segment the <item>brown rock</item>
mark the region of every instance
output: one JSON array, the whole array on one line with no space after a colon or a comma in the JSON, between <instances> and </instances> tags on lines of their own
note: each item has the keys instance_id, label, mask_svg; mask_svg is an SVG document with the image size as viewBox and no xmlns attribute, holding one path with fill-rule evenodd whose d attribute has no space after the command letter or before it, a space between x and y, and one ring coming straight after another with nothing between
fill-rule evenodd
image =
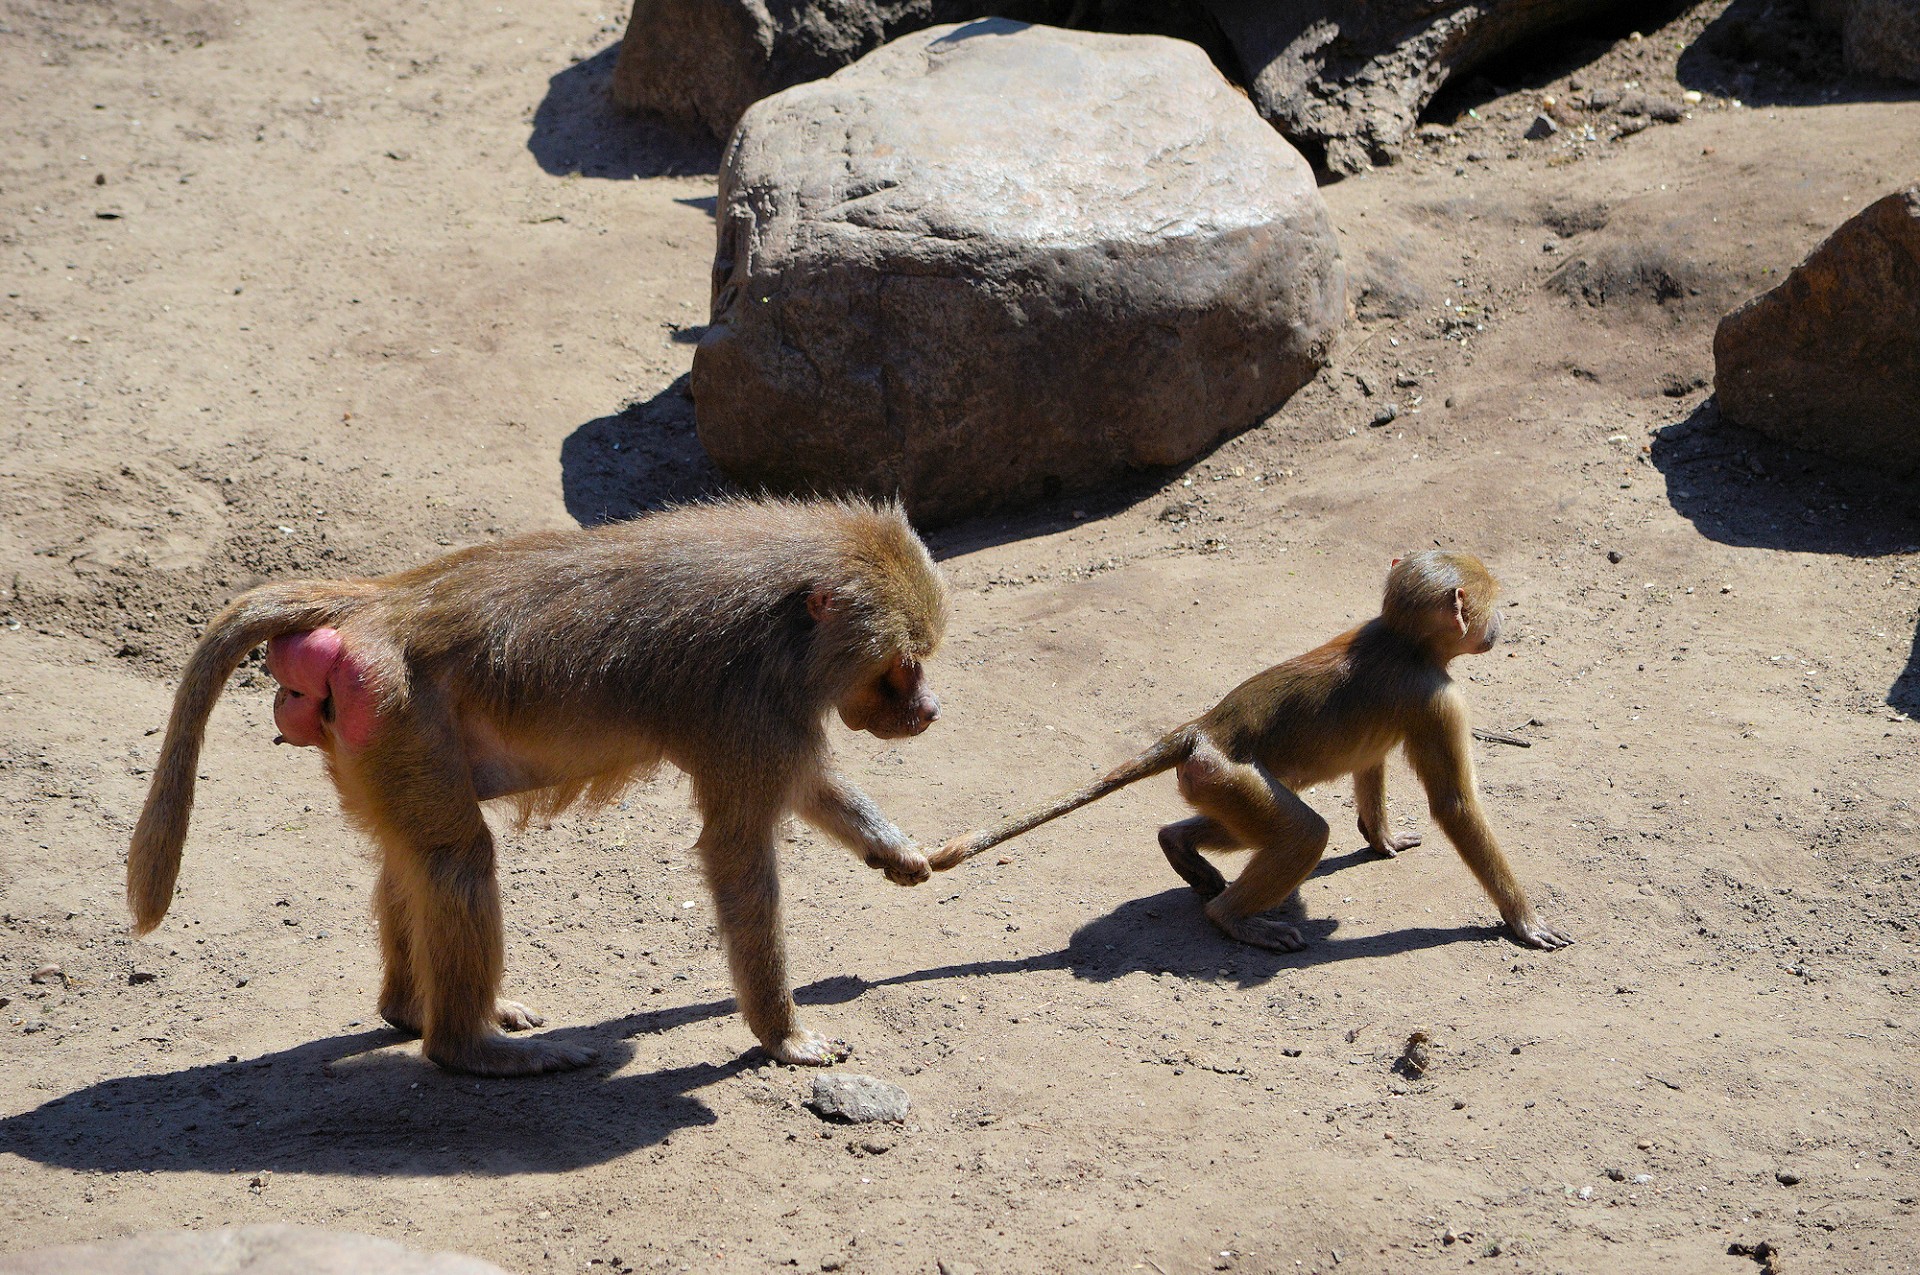
<instances>
[{"instance_id":1,"label":"brown rock","mask_svg":"<svg viewBox=\"0 0 1920 1275\"><path fill-rule=\"evenodd\" d=\"M1724 417L1797 446L1908 472L1920 467L1920 186L1884 197L1839 228L1777 287L1723 318L1714 337L1715 389Z\"/></svg>"}]
</instances>

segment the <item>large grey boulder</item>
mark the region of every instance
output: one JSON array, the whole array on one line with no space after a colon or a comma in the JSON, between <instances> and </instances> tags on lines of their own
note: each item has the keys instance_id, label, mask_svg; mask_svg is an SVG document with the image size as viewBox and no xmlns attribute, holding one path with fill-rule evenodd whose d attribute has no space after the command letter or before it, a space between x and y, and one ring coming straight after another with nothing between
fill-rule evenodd
<instances>
[{"instance_id":1,"label":"large grey boulder","mask_svg":"<svg viewBox=\"0 0 1920 1275\"><path fill-rule=\"evenodd\" d=\"M1248 93L1264 117L1304 149L1323 154L1325 167L1336 173L1355 173L1389 160L1417 123L1420 112L1448 79L1470 70L1524 40L1575 19L1615 9L1613 0L1289 0L1196 0L1226 36L1244 70Z\"/></svg>"},{"instance_id":2,"label":"large grey boulder","mask_svg":"<svg viewBox=\"0 0 1920 1275\"><path fill-rule=\"evenodd\" d=\"M1316 373L1345 314L1345 274L1331 225L1310 170L1191 44L1162 38L1109 36L986 20L907 35L830 78L765 98L744 116L721 165L711 323L696 351L691 380L700 437L716 464L741 483L775 489L899 493L916 516L933 520L1103 482L1133 467L1176 465L1272 411Z\"/></svg>"},{"instance_id":3,"label":"large grey boulder","mask_svg":"<svg viewBox=\"0 0 1920 1275\"><path fill-rule=\"evenodd\" d=\"M281 1224L267 1224L217 1230L149 1232L120 1239L0 1254L0 1275L369 1275L508 1275L501 1267L473 1258L447 1253L424 1254L376 1237Z\"/></svg>"},{"instance_id":4,"label":"large grey boulder","mask_svg":"<svg viewBox=\"0 0 1920 1275\"><path fill-rule=\"evenodd\" d=\"M1723 317L1714 337L1715 389L1723 416L1792 444L1901 471L1920 469L1920 185L1884 197L1841 226L1777 287Z\"/></svg>"}]
</instances>

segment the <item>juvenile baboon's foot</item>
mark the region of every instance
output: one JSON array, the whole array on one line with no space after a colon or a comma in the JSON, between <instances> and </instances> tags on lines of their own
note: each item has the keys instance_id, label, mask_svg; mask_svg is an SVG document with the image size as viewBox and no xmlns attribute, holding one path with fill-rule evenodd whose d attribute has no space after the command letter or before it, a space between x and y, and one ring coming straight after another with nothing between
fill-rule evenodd
<instances>
[{"instance_id":1,"label":"juvenile baboon's foot","mask_svg":"<svg viewBox=\"0 0 1920 1275\"><path fill-rule=\"evenodd\" d=\"M1422 844L1422 835L1415 833L1398 833L1377 839L1369 838L1370 849L1384 857L1393 858L1403 851L1415 848Z\"/></svg>"},{"instance_id":2,"label":"juvenile baboon's foot","mask_svg":"<svg viewBox=\"0 0 1920 1275\"><path fill-rule=\"evenodd\" d=\"M1203 899L1210 900L1220 895L1226 888L1226 882L1221 872L1193 846L1182 824L1176 823L1162 828L1158 835L1159 844L1170 865Z\"/></svg>"},{"instance_id":3,"label":"juvenile baboon's foot","mask_svg":"<svg viewBox=\"0 0 1920 1275\"><path fill-rule=\"evenodd\" d=\"M495 1007L498 1025L506 1031L521 1031L545 1025L547 1019L522 1003L508 1000L500 1000Z\"/></svg>"},{"instance_id":4,"label":"juvenile baboon's foot","mask_svg":"<svg viewBox=\"0 0 1920 1275\"><path fill-rule=\"evenodd\" d=\"M804 1028L797 1028L782 1040L764 1047L777 1062L799 1066L825 1066L844 1061L853 1054L846 1042L827 1038Z\"/></svg>"},{"instance_id":5,"label":"juvenile baboon's foot","mask_svg":"<svg viewBox=\"0 0 1920 1275\"><path fill-rule=\"evenodd\" d=\"M429 1044L425 1052L434 1063L450 1071L486 1077L528 1076L576 1069L594 1060L598 1052L588 1047L571 1045L543 1038L515 1040L492 1034L465 1041Z\"/></svg>"},{"instance_id":6,"label":"juvenile baboon's foot","mask_svg":"<svg viewBox=\"0 0 1920 1275\"><path fill-rule=\"evenodd\" d=\"M1510 931L1517 940L1526 946L1543 950L1555 950L1571 945L1574 940L1561 930L1544 922L1535 914L1530 911L1518 917L1508 919L1507 924Z\"/></svg>"},{"instance_id":7,"label":"juvenile baboon's foot","mask_svg":"<svg viewBox=\"0 0 1920 1275\"><path fill-rule=\"evenodd\" d=\"M1207 910L1208 918L1228 936L1238 941L1270 950L1293 952L1304 950L1307 944L1297 928L1263 913L1237 918L1220 916L1211 905Z\"/></svg>"},{"instance_id":8,"label":"juvenile baboon's foot","mask_svg":"<svg viewBox=\"0 0 1920 1275\"><path fill-rule=\"evenodd\" d=\"M910 846L896 849L885 855L876 853L866 858L867 866L880 870L891 883L911 887L924 882L930 878L932 869L926 856L917 849Z\"/></svg>"}]
</instances>

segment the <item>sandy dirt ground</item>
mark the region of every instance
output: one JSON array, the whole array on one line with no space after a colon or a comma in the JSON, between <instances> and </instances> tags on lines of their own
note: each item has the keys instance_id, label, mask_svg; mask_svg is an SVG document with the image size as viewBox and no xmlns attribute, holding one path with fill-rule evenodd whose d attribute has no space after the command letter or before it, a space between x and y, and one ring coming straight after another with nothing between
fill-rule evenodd
<instances>
[{"instance_id":1,"label":"sandy dirt ground","mask_svg":"<svg viewBox=\"0 0 1920 1275\"><path fill-rule=\"evenodd\" d=\"M1478 551L1507 584L1509 644L1459 666L1480 724L1532 742L1476 747L1490 815L1543 914L1579 939L1557 954L1521 949L1440 837L1392 862L1365 853L1344 786L1311 794L1336 836L1299 902L1307 952L1270 955L1218 937L1154 846L1154 828L1182 810L1170 779L1143 784L913 891L895 888L798 824L783 847L792 962L805 1017L913 1098L902 1128L835 1129L798 1105L812 1075L768 1064L733 1011L683 784L663 777L606 812L501 835L510 992L603 1055L586 1073L489 1083L438 1072L377 1019L370 862L309 751L271 748L270 683L256 661L215 711L179 898L150 940L128 938L121 867L179 665L212 610L257 580L389 571L475 540L626 515L713 488L684 384L706 307L715 154L610 115L602 99L625 14L589 5L0 1L0 373L0 1252L161 1227L297 1221L476 1254L516 1271L1060 1271L1760 1271L1729 1246L1771 1243L1790 1272L1920 1270L1917 948L1920 530L1914 488L1786 450L1721 423L1709 399L1712 326L1855 212L1920 172L1920 101L1893 91L1716 78L1698 48L1718 2L1650 30L1565 41L1442 100L1405 162L1325 189L1354 274L1357 310L1330 369L1276 416L1182 472L929 536L957 589L937 727L898 747L837 733L846 767L928 843L1095 774L1261 668L1372 614L1390 557L1431 542ZM1577 96L1575 84L1706 94L1681 123L1520 141L1542 95ZM1397 824L1426 827L1419 791L1398 761L1388 782ZM1394 1070L1414 1031L1433 1039L1424 1076Z\"/></svg>"}]
</instances>

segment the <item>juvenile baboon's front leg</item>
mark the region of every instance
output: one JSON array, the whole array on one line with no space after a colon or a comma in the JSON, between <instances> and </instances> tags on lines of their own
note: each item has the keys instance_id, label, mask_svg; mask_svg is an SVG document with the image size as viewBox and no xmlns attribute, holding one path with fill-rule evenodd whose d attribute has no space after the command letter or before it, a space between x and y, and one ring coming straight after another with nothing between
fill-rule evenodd
<instances>
[{"instance_id":1,"label":"juvenile baboon's front leg","mask_svg":"<svg viewBox=\"0 0 1920 1275\"><path fill-rule=\"evenodd\" d=\"M1395 857L1399 852L1419 846L1423 840L1418 833L1390 833L1385 800L1385 766L1384 762L1354 772L1354 793L1359 830L1372 850L1387 857Z\"/></svg>"},{"instance_id":2,"label":"juvenile baboon's front leg","mask_svg":"<svg viewBox=\"0 0 1920 1275\"><path fill-rule=\"evenodd\" d=\"M1430 813L1448 836L1474 876L1495 903L1509 930L1523 945L1548 951L1571 945L1572 937L1539 917L1497 843L1480 803L1470 750L1470 736L1462 706L1449 700L1433 723L1411 736L1407 755L1427 791Z\"/></svg>"},{"instance_id":3,"label":"juvenile baboon's front leg","mask_svg":"<svg viewBox=\"0 0 1920 1275\"><path fill-rule=\"evenodd\" d=\"M932 873L926 857L897 826L890 822L871 799L836 772L828 771L802 793L797 808L802 818L859 854L866 865L881 870L890 881L905 887L926 881Z\"/></svg>"}]
</instances>

